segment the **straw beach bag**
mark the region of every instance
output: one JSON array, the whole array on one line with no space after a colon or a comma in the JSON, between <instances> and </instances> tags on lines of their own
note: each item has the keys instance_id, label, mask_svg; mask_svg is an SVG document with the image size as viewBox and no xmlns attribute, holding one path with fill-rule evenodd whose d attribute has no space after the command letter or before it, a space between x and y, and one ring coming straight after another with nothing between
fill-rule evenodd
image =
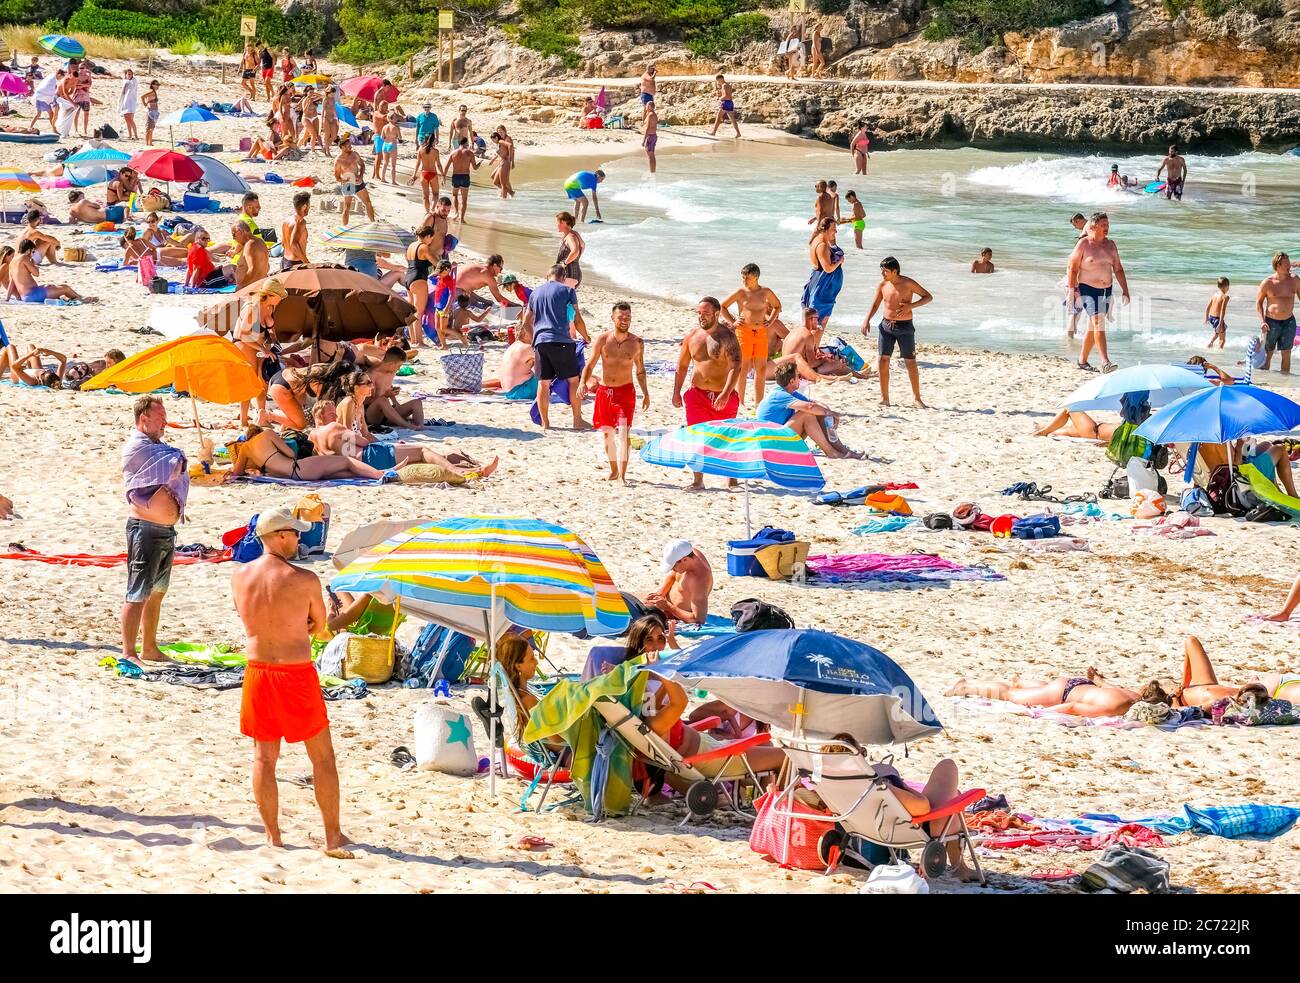
<instances>
[{"instance_id":1,"label":"straw beach bag","mask_svg":"<svg viewBox=\"0 0 1300 983\"><path fill-rule=\"evenodd\" d=\"M394 663L395 634L400 618L400 598L396 601L392 633L387 637L368 635L354 635L348 638L343 665L343 675L344 679L361 678L368 684L379 684L388 682L393 675Z\"/></svg>"},{"instance_id":2,"label":"straw beach bag","mask_svg":"<svg viewBox=\"0 0 1300 983\"><path fill-rule=\"evenodd\" d=\"M755 556L769 578L775 580L788 580L805 564L810 548L809 542L795 541L771 545L759 550Z\"/></svg>"}]
</instances>

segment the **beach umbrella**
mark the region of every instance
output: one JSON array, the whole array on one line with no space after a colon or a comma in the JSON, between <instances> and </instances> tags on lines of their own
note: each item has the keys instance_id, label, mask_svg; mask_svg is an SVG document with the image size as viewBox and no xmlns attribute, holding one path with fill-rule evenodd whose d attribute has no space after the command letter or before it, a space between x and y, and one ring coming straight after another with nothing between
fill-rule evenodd
<instances>
[{"instance_id":1,"label":"beach umbrella","mask_svg":"<svg viewBox=\"0 0 1300 983\"><path fill-rule=\"evenodd\" d=\"M367 101L373 101L376 93L383 84L383 79L375 74L355 77L342 82L339 87L342 92L349 96Z\"/></svg>"},{"instance_id":2,"label":"beach umbrella","mask_svg":"<svg viewBox=\"0 0 1300 983\"><path fill-rule=\"evenodd\" d=\"M1136 430L1136 434L1156 444L1191 443L1226 443L1248 436L1289 431L1300 425L1300 405L1277 392L1252 385L1227 385L1199 391L1171 403L1156 412Z\"/></svg>"},{"instance_id":3,"label":"beach umbrella","mask_svg":"<svg viewBox=\"0 0 1300 983\"><path fill-rule=\"evenodd\" d=\"M709 639L653 667L654 673L674 679L688 689L705 689L738 711L777 728L805 738L826 740L845 732L862 744L882 745L908 742L938 733L943 728L921 691L900 666L878 649L853 639L815 629L753 631Z\"/></svg>"},{"instance_id":4,"label":"beach umbrella","mask_svg":"<svg viewBox=\"0 0 1300 983\"><path fill-rule=\"evenodd\" d=\"M361 128L359 123L354 113L340 102L336 100L335 105L336 115L340 122L357 129Z\"/></svg>"},{"instance_id":5,"label":"beach umbrella","mask_svg":"<svg viewBox=\"0 0 1300 983\"><path fill-rule=\"evenodd\" d=\"M219 404L234 404L253 399L263 391L261 378L234 343L210 333L187 336L151 347L112 366L83 383L82 390L113 388L132 393L149 393L168 386L190 394L196 426L199 421L196 399Z\"/></svg>"},{"instance_id":6,"label":"beach umbrella","mask_svg":"<svg viewBox=\"0 0 1300 983\"><path fill-rule=\"evenodd\" d=\"M698 473L717 475L745 482L745 515L747 536L752 534L749 504L749 482L765 481L783 488L813 490L823 487L824 478L805 441L791 429L785 426L761 421L734 419L716 422L688 425L654 438L641 449L641 458L648 463L664 467L685 468Z\"/></svg>"},{"instance_id":7,"label":"beach umbrella","mask_svg":"<svg viewBox=\"0 0 1300 983\"><path fill-rule=\"evenodd\" d=\"M37 193L42 189L31 175L15 169L2 168L0 172L0 212L4 211L7 204L5 197L9 191L18 191L28 193Z\"/></svg>"},{"instance_id":8,"label":"beach umbrella","mask_svg":"<svg viewBox=\"0 0 1300 983\"><path fill-rule=\"evenodd\" d=\"M0 93L8 95L26 96L32 91L24 78L9 72L2 72L0 76Z\"/></svg>"},{"instance_id":9,"label":"beach umbrella","mask_svg":"<svg viewBox=\"0 0 1300 983\"><path fill-rule=\"evenodd\" d=\"M389 254L402 253L415 239L414 234L391 223L380 220L376 220L347 227L337 227L322 236L322 242L336 248Z\"/></svg>"},{"instance_id":10,"label":"beach umbrella","mask_svg":"<svg viewBox=\"0 0 1300 983\"><path fill-rule=\"evenodd\" d=\"M152 148L137 153L130 159L129 166L139 174L169 183L173 181L187 183L203 178L203 169L189 156L172 150L161 148Z\"/></svg>"},{"instance_id":11,"label":"beach umbrella","mask_svg":"<svg viewBox=\"0 0 1300 983\"><path fill-rule=\"evenodd\" d=\"M331 580L332 590L372 594L388 604L400 598L403 610L487 642L490 678L495 666L495 644L507 624L548 632L585 632L591 635L616 635L626 629L630 619L627 605L600 559L578 535L560 525L522 516L474 515L421 523L391 537L351 562ZM496 687L489 685L492 710L496 709ZM495 714L488 740L495 747ZM490 777L490 792L495 792L494 777Z\"/></svg>"},{"instance_id":12,"label":"beach umbrella","mask_svg":"<svg viewBox=\"0 0 1300 983\"><path fill-rule=\"evenodd\" d=\"M337 341L394 333L411 321L415 313L414 307L378 280L345 267L329 264L311 264L273 275L285 288L289 296L277 307L274 332L280 341L288 341L300 336ZM241 304L251 302L266 279L247 285L226 300L203 312L199 321L213 331L231 328L237 319Z\"/></svg>"},{"instance_id":13,"label":"beach umbrella","mask_svg":"<svg viewBox=\"0 0 1300 983\"><path fill-rule=\"evenodd\" d=\"M96 163L101 164L123 164L131 158L131 154L108 146L85 149L73 154L65 159L65 165L88 164Z\"/></svg>"},{"instance_id":14,"label":"beach umbrella","mask_svg":"<svg viewBox=\"0 0 1300 983\"><path fill-rule=\"evenodd\" d=\"M331 76L320 74L306 74L294 78L292 81L295 85L312 86L327 83L331 81Z\"/></svg>"},{"instance_id":15,"label":"beach umbrella","mask_svg":"<svg viewBox=\"0 0 1300 983\"><path fill-rule=\"evenodd\" d=\"M204 107L193 103L181 109L174 111L159 121L169 127L169 139L171 128L177 125L212 122L220 120L217 115ZM191 127L191 138L193 137Z\"/></svg>"},{"instance_id":16,"label":"beach umbrella","mask_svg":"<svg viewBox=\"0 0 1300 983\"><path fill-rule=\"evenodd\" d=\"M1120 410L1120 398L1126 394L1146 392L1151 406L1159 407L1200 390L1211 388L1215 385L1200 372L1187 367L1165 364L1150 364L1133 366L1093 378L1074 391L1062 404L1064 408L1075 411Z\"/></svg>"},{"instance_id":17,"label":"beach umbrella","mask_svg":"<svg viewBox=\"0 0 1300 983\"><path fill-rule=\"evenodd\" d=\"M50 34L40 38L38 43L45 50L65 58L83 58L87 51L82 43L68 36L60 34Z\"/></svg>"}]
</instances>

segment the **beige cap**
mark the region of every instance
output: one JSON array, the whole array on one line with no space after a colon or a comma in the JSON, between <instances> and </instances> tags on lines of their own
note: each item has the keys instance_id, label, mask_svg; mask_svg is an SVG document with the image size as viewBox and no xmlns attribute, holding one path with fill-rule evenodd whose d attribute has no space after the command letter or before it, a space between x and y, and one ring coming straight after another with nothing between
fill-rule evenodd
<instances>
[{"instance_id":1,"label":"beige cap","mask_svg":"<svg viewBox=\"0 0 1300 983\"><path fill-rule=\"evenodd\" d=\"M311 528L311 523L296 518L288 508L281 507L259 515L255 530L257 537L262 538L279 531L292 530L304 532Z\"/></svg>"}]
</instances>

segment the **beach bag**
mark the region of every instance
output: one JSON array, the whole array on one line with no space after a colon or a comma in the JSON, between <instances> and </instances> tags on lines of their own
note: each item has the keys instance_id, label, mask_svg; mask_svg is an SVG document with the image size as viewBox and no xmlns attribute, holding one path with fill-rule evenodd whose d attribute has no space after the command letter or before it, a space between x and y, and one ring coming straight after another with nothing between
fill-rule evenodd
<instances>
[{"instance_id":1,"label":"beach bag","mask_svg":"<svg viewBox=\"0 0 1300 983\"><path fill-rule=\"evenodd\" d=\"M163 277L159 276L154 276L149 284L150 293L162 295L168 294L169 290L169 281Z\"/></svg>"},{"instance_id":2,"label":"beach bag","mask_svg":"<svg viewBox=\"0 0 1300 983\"><path fill-rule=\"evenodd\" d=\"M421 688L432 688L439 679L444 679L451 683L458 683L464 674L468 658L475 648L475 643L467 636L437 624L429 623L422 630L410 652L399 662L397 677L403 681L416 680Z\"/></svg>"},{"instance_id":3,"label":"beach bag","mask_svg":"<svg viewBox=\"0 0 1300 983\"><path fill-rule=\"evenodd\" d=\"M1250 487L1249 483L1239 478L1235 478L1227 487L1224 496L1224 505L1228 514L1235 516L1244 516L1263 503Z\"/></svg>"},{"instance_id":4,"label":"beach bag","mask_svg":"<svg viewBox=\"0 0 1300 983\"><path fill-rule=\"evenodd\" d=\"M771 859L785 868L808 870L825 870L827 865L820 857L818 848L822 838L834 831L836 825L825 817L829 815L802 802L794 795L783 795L777 790L770 790L754 801L756 814L749 840L750 848L755 852ZM794 817L774 814L776 810L799 814Z\"/></svg>"},{"instance_id":5,"label":"beach bag","mask_svg":"<svg viewBox=\"0 0 1300 983\"><path fill-rule=\"evenodd\" d=\"M1220 465L1211 472L1205 488L1206 494L1216 514L1229 514L1226 500L1228 489L1233 485L1233 477L1231 469L1226 465Z\"/></svg>"},{"instance_id":6,"label":"beach bag","mask_svg":"<svg viewBox=\"0 0 1300 983\"><path fill-rule=\"evenodd\" d=\"M949 530L953 529L954 525L953 517L947 513L937 512L925 515L922 520L925 527L934 530Z\"/></svg>"},{"instance_id":7,"label":"beach bag","mask_svg":"<svg viewBox=\"0 0 1300 983\"><path fill-rule=\"evenodd\" d=\"M1131 507L1131 514L1138 519L1152 519L1165 515L1166 508L1163 496L1155 490L1146 488L1139 488L1133 494L1133 503Z\"/></svg>"},{"instance_id":8,"label":"beach bag","mask_svg":"<svg viewBox=\"0 0 1300 983\"><path fill-rule=\"evenodd\" d=\"M735 623L737 633L760 630L779 629L793 629L795 624L788 614L780 608L755 598L748 598L736 602L730 609L730 615Z\"/></svg>"},{"instance_id":9,"label":"beach bag","mask_svg":"<svg viewBox=\"0 0 1300 983\"><path fill-rule=\"evenodd\" d=\"M478 759L474 743L474 736L469 716L445 698L427 700L416 711L414 721L416 766L418 770L439 772L467 777L474 776L478 769Z\"/></svg>"},{"instance_id":10,"label":"beach bag","mask_svg":"<svg viewBox=\"0 0 1300 983\"><path fill-rule=\"evenodd\" d=\"M1180 509L1191 515L1199 517L1209 517L1215 514L1213 505L1204 489L1196 487L1191 487L1184 489L1180 497Z\"/></svg>"},{"instance_id":11,"label":"beach bag","mask_svg":"<svg viewBox=\"0 0 1300 983\"><path fill-rule=\"evenodd\" d=\"M440 359L448 388L474 393L481 392L484 358L481 352L443 354Z\"/></svg>"},{"instance_id":12,"label":"beach bag","mask_svg":"<svg viewBox=\"0 0 1300 983\"><path fill-rule=\"evenodd\" d=\"M343 661L343 679L359 678L370 684L380 684L388 682L393 677L394 665L395 634L400 618L400 598L397 598L392 634L387 636L365 635L350 635Z\"/></svg>"},{"instance_id":13,"label":"beach bag","mask_svg":"<svg viewBox=\"0 0 1300 983\"><path fill-rule=\"evenodd\" d=\"M806 542L795 541L767 546L756 552L755 557L768 577L773 580L786 580L791 578L797 570L801 570L809 552L810 544Z\"/></svg>"},{"instance_id":14,"label":"beach bag","mask_svg":"<svg viewBox=\"0 0 1300 983\"><path fill-rule=\"evenodd\" d=\"M254 514L250 519L241 536L232 545L226 542L226 537L223 537L223 544L230 547L232 561L239 563L246 563L256 559L262 555L263 551L262 543L255 533L258 514ZM227 533L227 537L233 537L238 530Z\"/></svg>"},{"instance_id":15,"label":"beach bag","mask_svg":"<svg viewBox=\"0 0 1300 983\"><path fill-rule=\"evenodd\" d=\"M887 863L873 867L866 881L859 889L859 894L899 894L912 895L929 893L928 883L908 863Z\"/></svg>"},{"instance_id":16,"label":"beach bag","mask_svg":"<svg viewBox=\"0 0 1300 983\"><path fill-rule=\"evenodd\" d=\"M1117 427L1108 444L1106 452L1106 457L1119 467L1124 467L1131 458L1145 459L1150 456L1151 444L1144 438L1137 436L1135 432L1137 428L1134 424L1126 422Z\"/></svg>"},{"instance_id":17,"label":"beach bag","mask_svg":"<svg viewBox=\"0 0 1300 983\"><path fill-rule=\"evenodd\" d=\"M1129 480L1127 475L1112 474L1098 494L1101 499L1122 500L1129 498Z\"/></svg>"},{"instance_id":18,"label":"beach bag","mask_svg":"<svg viewBox=\"0 0 1300 983\"><path fill-rule=\"evenodd\" d=\"M119 134L110 124L105 124L93 130L95 138L100 139L110 140L119 138Z\"/></svg>"},{"instance_id":19,"label":"beach bag","mask_svg":"<svg viewBox=\"0 0 1300 983\"><path fill-rule=\"evenodd\" d=\"M1061 528L1060 518L1052 515L1038 515L1014 520L1011 524L1010 533L1012 537L1026 540L1051 538L1059 535Z\"/></svg>"}]
</instances>

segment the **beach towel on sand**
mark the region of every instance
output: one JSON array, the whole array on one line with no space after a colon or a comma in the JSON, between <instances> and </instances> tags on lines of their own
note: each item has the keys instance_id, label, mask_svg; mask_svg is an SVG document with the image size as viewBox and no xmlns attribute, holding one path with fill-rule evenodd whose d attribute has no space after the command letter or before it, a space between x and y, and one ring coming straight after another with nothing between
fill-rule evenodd
<instances>
[{"instance_id":1,"label":"beach towel on sand","mask_svg":"<svg viewBox=\"0 0 1300 983\"><path fill-rule=\"evenodd\" d=\"M533 743L555 735L561 736L572 750L571 776L578 786L585 806L592 814L623 815L630 811L632 800L632 756L620 741L608 746L607 760L601 764L606 769L603 800L595 801L593 776L597 763L597 743L604 728L603 721L592 708L596 700L603 697L613 697L626 707L639 712L645 688L644 657L625 662L607 673L584 683L563 678L534 708L522 737L524 743Z\"/></svg>"},{"instance_id":2,"label":"beach towel on sand","mask_svg":"<svg viewBox=\"0 0 1300 983\"><path fill-rule=\"evenodd\" d=\"M1182 815L1126 820L1112 814L1085 813L1081 818L1111 823L1135 823L1165 834L1175 834L1187 832L1231 838L1267 838L1277 836L1289 830L1300 817L1300 809L1287 806L1248 803L1235 805L1196 807L1184 804Z\"/></svg>"},{"instance_id":3,"label":"beach towel on sand","mask_svg":"<svg viewBox=\"0 0 1300 983\"><path fill-rule=\"evenodd\" d=\"M884 554L810 555L806 562L809 584L821 584L838 586L868 583L903 583L926 584L954 580L1003 580L1005 576L985 567L968 567L935 555L921 554L892 555Z\"/></svg>"}]
</instances>

